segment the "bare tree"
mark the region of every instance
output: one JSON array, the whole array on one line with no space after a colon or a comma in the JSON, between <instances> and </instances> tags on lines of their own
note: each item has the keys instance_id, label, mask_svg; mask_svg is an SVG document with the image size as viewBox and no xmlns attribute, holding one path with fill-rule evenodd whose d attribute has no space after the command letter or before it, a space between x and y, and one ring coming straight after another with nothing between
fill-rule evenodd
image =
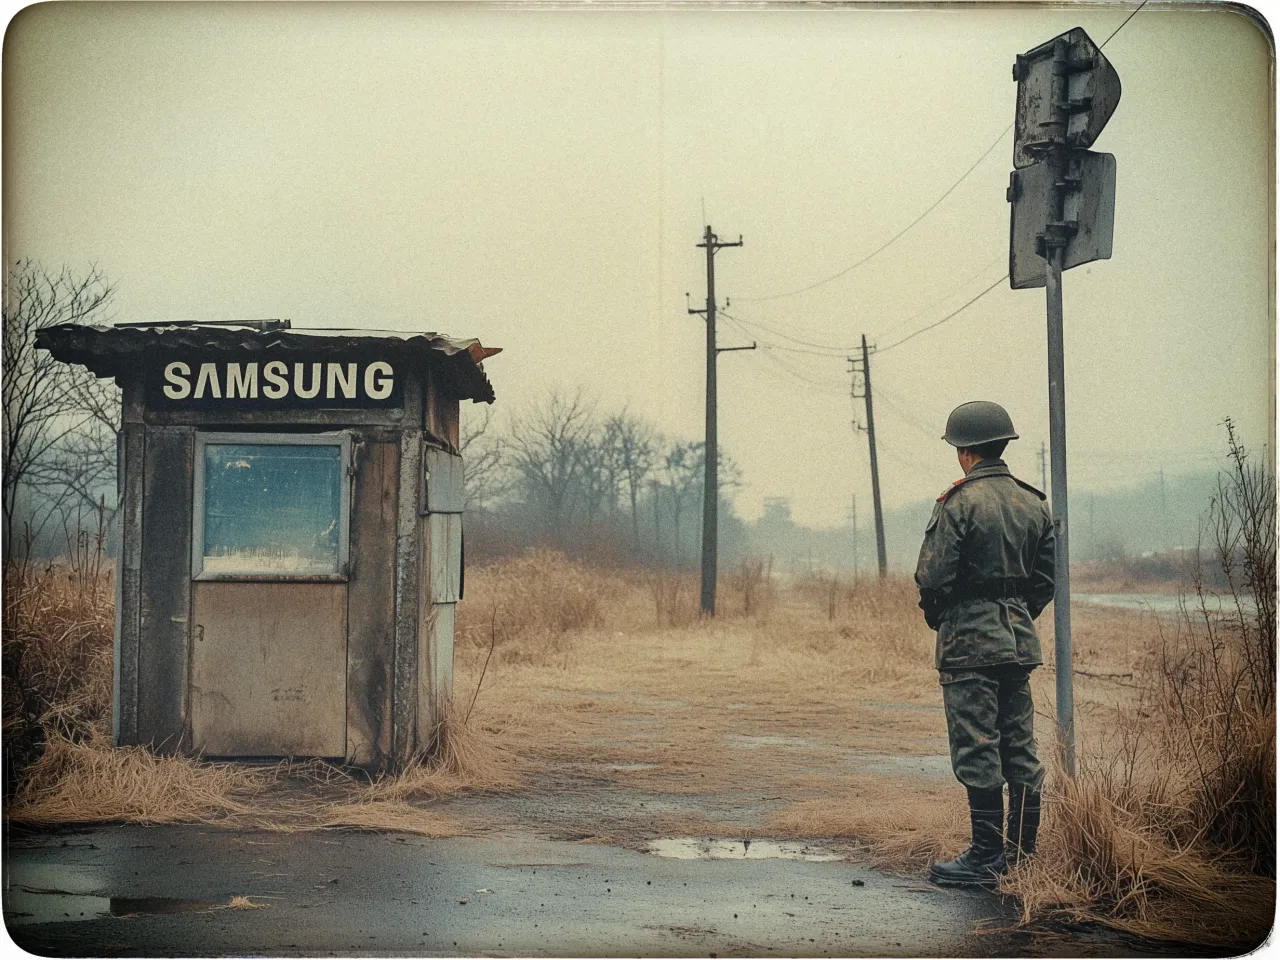
<instances>
[{"instance_id":1,"label":"bare tree","mask_svg":"<svg viewBox=\"0 0 1280 960\"><path fill-rule=\"evenodd\" d=\"M492 407L485 406L482 414L477 416L474 411L468 410L462 421L460 452L465 459L464 484L465 507L469 510L484 510L505 493L509 486L504 445L495 428Z\"/></svg>"},{"instance_id":2,"label":"bare tree","mask_svg":"<svg viewBox=\"0 0 1280 960\"><path fill-rule=\"evenodd\" d=\"M681 559L680 519L686 507L701 502L705 474L704 467L704 442L699 441L674 444L664 456L662 471L670 498L675 542L675 553L677 561ZM725 490L737 488L741 485L741 470L722 450L718 452L719 489L722 497Z\"/></svg>"},{"instance_id":3,"label":"bare tree","mask_svg":"<svg viewBox=\"0 0 1280 960\"><path fill-rule=\"evenodd\" d=\"M95 418L85 407L84 397L96 394L97 380L84 369L60 363L34 345L38 329L69 322L85 323L103 312L114 291L96 266L80 277L65 269L53 276L34 261L19 261L8 274L3 307L3 491L4 557L12 556L15 509L20 488L32 482L61 444Z\"/></svg>"},{"instance_id":4,"label":"bare tree","mask_svg":"<svg viewBox=\"0 0 1280 960\"><path fill-rule=\"evenodd\" d=\"M112 379L77 377L79 387L68 399L68 412L79 424L63 436L43 462L36 464L31 473L31 481L42 485L60 498L70 498L79 510L90 513L101 510L106 524L111 525L117 508L117 497L105 495L116 486L117 442L121 420L120 390Z\"/></svg>"},{"instance_id":5,"label":"bare tree","mask_svg":"<svg viewBox=\"0 0 1280 960\"><path fill-rule=\"evenodd\" d=\"M639 544L638 493L644 482L653 472L656 462L655 432L652 425L625 411L610 417L606 423L621 480L625 481L629 495L631 511L633 546Z\"/></svg>"},{"instance_id":6,"label":"bare tree","mask_svg":"<svg viewBox=\"0 0 1280 960\"><path fill-rule=\"evenodd\" d=\"M703 479L703 445L700 441L675 444L665 455L663 463L663 473L666 487L670 497L674 534L674 554L677 564L682 558L680 535L680 519L686 505L700 498Z\"/></svg>"},{"instance_id":7,"label":"bare tree","mask_svg":"<svg viewBox=\"0 0 1280 960\"><path fill-rule=\"evenodd\" d=\"M1275 702L1276 648L1276 522L1277 512L1275 472L1267 462L1251 461L1230 417L1223 422L1228 436L1229 467L1219 475L1217 492L1212 501L1207 522L1214 542L1215 558L1225 578L1233 612L1230 618L1238 632L1240 653L1246 667L1249 693L1268 709Z\"/></svg>"},{"instance_id":8,"label":"bare tree","mask_svg":"<svg viewBox=\"0 0 1280 960\"><path fill-rule=\"evenodd\" d=\"M583 443L579 477L580 497L587 524L593 524L601 512L606 512L612 518L616 513L620 474L616 438L608 421L601 423L593 422L591 431Z\"/></svg>"},{"instance_id":9,"label":"bare tree","mask_svg":"<svg viewBox=\"0 0 1280 960\"><path fill-rule=\"evenodd\" d=\"M546 400L514 419L508 443L511 467L523 485L527 496L541 508L548 528L555 536L562 532L581 496L583 473L591 451L595 422L593 407L583 399L580 391L568 398L555 390Z\"/></svg>"}]
</instances>

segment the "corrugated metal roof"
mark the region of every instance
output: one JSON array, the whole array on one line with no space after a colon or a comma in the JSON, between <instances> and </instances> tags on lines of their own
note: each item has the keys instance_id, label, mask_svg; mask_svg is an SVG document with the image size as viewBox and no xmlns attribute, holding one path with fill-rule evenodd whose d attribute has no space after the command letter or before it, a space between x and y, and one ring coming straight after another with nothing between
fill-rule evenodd
<instances>
[{"instance_id":1,"label":"corrugated metal roof","mask_svg":"<svg viewBox=\"0 0 1280 960\"><path fill-rule=\"evenodd\" d=\"M495 397L492 386L483 370L482 360L499 352L500 348L485 348L478 339L459 339L432 332L327 328L291 328L286 321L239 321L215 324L184 321L160 324L107 326L63 324L40 329L36 343L60 361L83 365L98 376L114 376L138 362L145 354L163 351L213 351L232 354L261 352L338 351L382 346L412 360L443 363L456 375L460 398L492 403Z\"/></svg>"}]
</instances>

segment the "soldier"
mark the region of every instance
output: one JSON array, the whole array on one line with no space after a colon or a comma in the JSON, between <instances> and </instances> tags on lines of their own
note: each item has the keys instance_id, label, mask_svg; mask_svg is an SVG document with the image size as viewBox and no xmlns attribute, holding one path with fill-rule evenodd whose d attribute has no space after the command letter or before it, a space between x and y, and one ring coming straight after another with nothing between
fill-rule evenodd
<instances>
[{"instance_id":1,"label":"soldier","mask_svg":"<svg viewBox=\"0 0 1280 960\"><path fill-rule=\"evenodd\" d=\"M1018 437L1006 410L993 402L975 401L959 405L949 416L943 439L955 447L964 476L939 496L925 533L915 576L927 625L937 631L935 662L941 683L954 773L969 794L972 845L955 860L932 864L933 881L952 885L993 884L1009 863L1034 852L1044 772L1036 752L1029 672L1042 662L1040 644L1033 622L1054 596L1054 530L1044 493L1012 476L1001 456L1008 441ZM1009 786L1008 853L1005 846L1003 784Z\"/></svg>"}]
</instances>

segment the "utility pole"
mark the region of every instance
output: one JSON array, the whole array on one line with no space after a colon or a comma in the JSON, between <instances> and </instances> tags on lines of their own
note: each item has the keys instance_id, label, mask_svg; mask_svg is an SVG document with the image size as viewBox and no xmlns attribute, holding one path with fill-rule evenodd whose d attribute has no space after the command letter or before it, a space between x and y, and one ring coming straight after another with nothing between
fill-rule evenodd
<instances>
[{"instance_id":1,"label":"utility pole","mask_svg":"<svg viewBox=\"0 0 1280 960\"><path fill-rule=\"evenodd\" d=\"M865 429L868 433L879 578L887 577L887 561L883 517L878 470L878 462L876 446L868 343L864 334L861 338L861 359L849 358L850 371L853 376L852 397L864 397L867 424ZM857 376L860 372L862 376L863 388L862 394L857 394Z\"/></svg>"},{"instance_id":2,"label":"utility pole","mask_svg":"<svg viewBox=\"0 0 1280 960\"><path fill-rule=\"evenodd\" d=\"M1046 475L1047 461L1046 444L1042 441L1039 452L1039 457L1041 473L1041 491L1047 494L1049 491L1047 484L1047 475Z\"/></svg>"},{"instance_id":3,"label":"utility pole","mask_svg":"<svg viewBox=\"0 0 1280 960\"><path fill-rule=\"evenodd\" d=\"M701 568L701 612L707 616L715 616L718 550L718 468L716 360L720 352L756 349L754 341L749 347L718 348L716 341L716 311L714 269L714 255L720 248L741 247L743 243L741 236L737 242L721 242L708 224L704 229L703 242L696 245L706 250L707 292L705 310L688 309L690 314L704 314L706 326L706 383L704 460L705 464Z\"/></svg>"},{"instance_id":4,"label":"utility pole","mask_svg":"<svg viewBox=\"0 0 1280 960\"><path fill-rule=\"evenodd\" d=\"M851 516L853 548L853 579L856 585L858 577L858 571L859 549L857 529L857 517L856 494L853 494L851 500Z\"/></svg>"}]
</instances>

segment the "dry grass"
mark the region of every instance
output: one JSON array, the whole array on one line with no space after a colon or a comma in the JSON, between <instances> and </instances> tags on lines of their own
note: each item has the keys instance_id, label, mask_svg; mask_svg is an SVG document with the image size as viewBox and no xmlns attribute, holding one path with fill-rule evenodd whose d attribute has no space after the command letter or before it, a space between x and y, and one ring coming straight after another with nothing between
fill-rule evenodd
<instances>
[{"instance_id":1,"label":"dry grass","mask_svg":"<svg viewBox=\"0 0 1280 960\"><path fill-rule=\"evenodd\" d=\"M401 803L414 800L435 800L465 792L492 791L512 788L518 781L505 750L488 734L464 722L460 709L451 704L432 744L402 773L380 777L361 791L362 801L370 803Z\"/></svg>"},{"instance_id":2,"label":"dry grass","mask_svg":"<svg viewBox=\"0 0 1280 960\"><path fill-rule=\"evenodd\" d=\"M503 762L526 774L577 768L639 790L719 801L719 815L669 814L633 826L584 824L597 839L636 846L649 831L700 829L726 836L749 829L760 835L819 839L865 853L876 866L918 876L933 859L953 856L966 845L968 829L963 791L952 780L894 773L894 764L862 761L946 755L945 728L932 658L932 640L919 615L914 587L905 577L851 584L808 576L771 587L774 597L768 616L725 615L712 622L634 614L651 584L602 599L594 623L559 638L556 658L532 656L490 672L475 711L482 727L510 749ZM1021 899L1026 921L1055 917L1098 921L1147 936L1236 945L1260 939L1273 916L1274 886L1259 811L1275 810L1262 785L1274 782L1274 719L1270 713L1236 712L1229 746L1223 747L1222 711L1202 688L1197 711L1180 720L1168 695L1169 657L1204 650L1206 630L1193 616L1176 625L1150 612L1081 607L1075 611L1077 724L1081 769L1075 784L1051 772L1040 856L1008 877L1003 888ZM1049 662L1034 675L1042 753L1052 762L1053 646L1051 615L1040 621ZM479 671L478 649L460 651L460 684ZM760 797L775 803L763 812L747 809ZM1201 773L1194 759L1217 756ZM1192 688L1184 675L1177 688L1186 695ZM723 798L741 797L741 813Z\"/></svg>"},{"instance_id":3,"label":"dry grass","mask_svg":"<svg viewBox=\"0 0 1280 960\"><path fill-rule=\"evenodd\" d=\"M112 567L103 557L102 542L82 535L72 542L69 562L35 564L28 559L11 564L5 569L2 653L4 690L3 705L3 735L6 748L5 786L38 756L45 732L78 741L103 733L110 714L112 693L114 614L114 585Z\"/></svg>"},{"instance_id":4,"label":"dry grass","mask_svg":"<svg viewBox=\"0 0 1280 960\"><path fill-rule=\"evenodd\" d=\"M262 768L176 756L159 756L142 747L113 747L110 732L112 685L113 579L99 542L81 536L71 556L59 562L11 564L6 573L4 615L4 723L6 818L39 825L78 822L199 823L286 830L344 828L396 830L435 836L455 835L461 829L454 821L419 805L463 792L509 787L514 781L496 760L501 751L488 735L467 726L451 710L437 734L437 749L400 775L365 783L334 766L317 761Z\"/></svg>"},{"instance_id":5,"label":"dry grass","mask_svg":"<svg viewBox=\"0 0 1280 960\"><path fill-rule=\"evenodd\" d=\"M1192 839L1183 843L1169 832L1184 811L1153 805L1149 797L1131 796L1128 804L1118 802L1114 784L1095 772L1082 772L1075 781L1060 777L1053 779L1047 798L1039 854L1003 878L1002 889L1019 897L1024 922L1048 915L1064 916L1072 920L1099 922L1143 936L1199 943L1242 946L1262 941L1274 918L1274 880L1241 868L1239 859Z\"/></svg>"},{"instance_id":6,"label":"dry grass","mask_svg":"<svg viewBox=\"0 0 1280 960\"><path fill-rule=\"evenodd\" d=\"M561 553L540 547L518 558L504 559L473 572L469 580L468 597L457 625L457 645L487 648L493 640L498 660L508 662L552 662L567 650L571 633L603 625L606 605L626 593L626 584L616 578L572 563Z\"/></svg>"},{"instance_id":7,"label":"dry grass","mask_svg":"<svg viewBox=\"0 0 1280 960\"><path fill-rule=\"evenodd\" d=\"M156 755L141 747L114 748L100 736L78 744L54 733L46 743L44 754L30 769L5 813L10 819L23 822L60 823L91 821L125 821L141 823L216 822L255 814L257 799L270 781L269 774L229 764L198 763L186 758Z\"/></svg>"},{"instance_id":8,"label":"dry grass","mask_svg":"<svg viewBox=\"0 0 1280 960\"><path fill-rule=\"evenodd\" d=\"M533 790L547 778L569 791L605 781L673 800L660 815L602 820L590 807L564 829L634 847L663 834L812 838L864 853L875 866L917 876L930 861L962 850L967 832L963 790L936 769L947 744L931 644L909 579L842 581L810 577L782 583L761 564L727 574L720 591L722 617L698 620L696 577L687 574L625 575L577 567L556 554L542 552L468 571L468 598L459 610L456 706L438 732L432 760L364 784L325 764L256 770L110 748L103 731L109 697L110 573L78 582L60 567L29 574L7 598L6 661L6 695L10 690L11 638L26 638L21 667L49 741L45 756L31 767L8 812L12 818L46 822L95 819L256 825L272 829L378 829L445 837L478 829L440 806L463 792ZM1040 855L1008 876L1002 886L1021 901L1026 922L1054 916L1097 921L1148 936L1237 945L1261 938L1274 915L1275 712L1240 699L1238 631L1219 623L1213 640L1194 614L1174 621L1146 612L1077 607L1075 617L1077 723L1081 770L1074 783L1050 774ZM1043 754L1049 754L1054 675L1051 661L1033 676ZM933 762L933 776L901 766L902 759ZM1052 651L1051 616L1041 620L1046 653Z\"/></svg>"}]
</instances>

